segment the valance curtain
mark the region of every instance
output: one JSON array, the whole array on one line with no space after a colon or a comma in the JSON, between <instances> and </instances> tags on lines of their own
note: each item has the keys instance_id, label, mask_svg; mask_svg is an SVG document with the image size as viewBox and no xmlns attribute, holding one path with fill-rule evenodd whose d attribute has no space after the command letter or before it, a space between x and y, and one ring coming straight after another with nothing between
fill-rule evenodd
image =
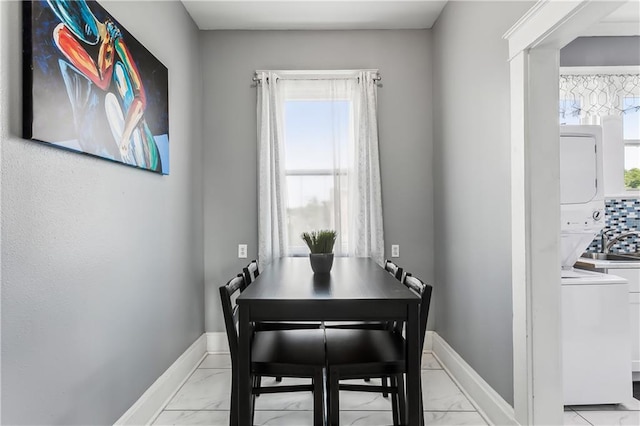
<instances>
[{"instance_id":1,"label":"valance curtain","mask_svg":"<svg viewBox=\"0 0 640 426\"><path fill-rule=\"evenodd\" d=\"M612 115L621 115L628 111L624 101L625 98L640 96L640 76L635 74L563 74L560 77L560 113L562 117L579 117L582 123L599 124L599 118Z\"/></svg>"},{"instance_id":2,"label":"valance curtain","mask_svg":"<svg viewBox=\"0 0 640 426\"><path fill-rule=\"evenodd\" d=\"M261 264L268 264L274 259L291 253L286 243L291 240L287 234L287 191L284 111L286 100L310 99L349 102L351 112L348 124L331 122L336 128L327 132L333 134L324 142L333 155L329 169L334 170L332 184L335 220L332 225L338 232L339 237L334 250L338 256L371 257L382 265L384 258L384 249L377 123L377 88L374 71L319 73L311 75L307 72L261 72L256 75L259 80L257 109L258 127L258 177L259 239L258 256ZM345 125L349 127L349 146L344 145Z\"/></svg>"}]
</instances>

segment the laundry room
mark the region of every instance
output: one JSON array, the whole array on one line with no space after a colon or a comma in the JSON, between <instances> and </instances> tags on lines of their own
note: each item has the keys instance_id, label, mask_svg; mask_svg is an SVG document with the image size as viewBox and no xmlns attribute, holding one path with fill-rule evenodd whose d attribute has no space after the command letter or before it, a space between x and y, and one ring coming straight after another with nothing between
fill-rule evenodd
<instances>
[{"instance_id":1,"label":"laundry room","mask_svg":"<svg viewBox=\"0 0 640 426\"><path fill-rule=\"evenodd\" d=\"M564 403L567 410L587 410L584 406L610 404L618 409L638 410L640 397L640 75L640 39L635 28L626 33L619 29L614 36L605 24L566 45L560 52L560 126L562 325Z\"/></svg>"}]
</instances>

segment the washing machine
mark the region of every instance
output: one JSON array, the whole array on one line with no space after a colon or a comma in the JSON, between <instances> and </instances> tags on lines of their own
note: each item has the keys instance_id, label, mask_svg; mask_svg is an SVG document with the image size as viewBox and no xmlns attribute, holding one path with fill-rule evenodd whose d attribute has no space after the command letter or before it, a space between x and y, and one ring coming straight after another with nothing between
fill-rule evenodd
<instances>
[{"instance_id":1,"label":"washing machine","mask_svg":"<svg viewBox=\"0 0 640 426\"><path fill-rule=\"evenodd\" d=\"M602 132L600 126L561 126L560 150L561 210L561 240L562 332L564 405L608 404L623 403L632 397L631 347L628 300L629 292L627 280L621 277L572 268L577 259L589 246L605 225L602 162Z\"/></svg>"},{"instance_id":2,"label":"washing machine","mask_svg":"<svg viewBox=\"0 0 640 426\"><path fill-rule=\"evenodd\" d=\"M628 306L629 290L627 280L613 275L581 270L572 270L562 272L562 326L564 405L611 404L627 402L632 398L631 345Z\"/></svg>"}]
</instances>

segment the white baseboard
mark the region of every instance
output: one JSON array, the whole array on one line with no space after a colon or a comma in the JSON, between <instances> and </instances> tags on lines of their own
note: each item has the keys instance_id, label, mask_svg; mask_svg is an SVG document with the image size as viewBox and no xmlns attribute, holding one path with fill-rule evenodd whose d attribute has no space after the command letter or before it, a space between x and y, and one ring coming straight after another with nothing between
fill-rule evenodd
<instances>
[{"instance_id":1,"label":"white baseboard","mask_svg":"<svg viewBox=\"0 0 640 426\"><path fill-rule=\"evenodd\" d=\"M150 424L201 362L206 355L207 349L207 335L203 334L171 365L115 423L115 425L143 425Z\"/></svg>"},{"instance_id":2,"label":"white baseboard","mask_svg":"<svg viewBox=\"0 0 640 426\"><path fill-rule=\"evenodd\" d=\"M441 337L433 331L432 336L432 351L444 367L454 379L476 404L478 409L492 424L499 425L516 425L520 424L516 421L513 407L509 404Z\"/></svg>"},{"instance_id":3,"label":"white baseboard","mask_svg":"<svg viewBox=\"0 0 640 426\"><path fill-rule=\"evenodd\" d=\"M433 351L433 337L436 333L433 331L427 330L425 336L425 340L423 348L423 352L429 352L429 353Z\"/></svg>"},{"instance_id":4,"label":"white baseboard","mask_svg":"<svg viewBox=\"0 0 640 426\"><path fill-rule=\"evenodd\" d=\"M206 332L206 349L208 353L229 353L229 346L227 337L226 332Z\"/></svg>"}]
</instances>

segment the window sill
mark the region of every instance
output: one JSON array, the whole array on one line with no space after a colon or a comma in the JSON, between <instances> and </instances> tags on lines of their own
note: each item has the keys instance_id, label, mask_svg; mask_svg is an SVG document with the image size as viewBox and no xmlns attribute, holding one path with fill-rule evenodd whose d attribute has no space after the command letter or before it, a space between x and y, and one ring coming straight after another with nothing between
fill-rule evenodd
<instances>
[{"instance_id":1,"label":"window sill","mask_svg":"<svg viewBox=\"0 0 640 426\"><path fill-rule=\"evenodd\" d=\"M640 190L631 190L621 193L613 194L609 194L605 196L605 200L614 199L619 199L624 198L622 199L635 198L640 198Z\"/></svg>"}]
</instances>

